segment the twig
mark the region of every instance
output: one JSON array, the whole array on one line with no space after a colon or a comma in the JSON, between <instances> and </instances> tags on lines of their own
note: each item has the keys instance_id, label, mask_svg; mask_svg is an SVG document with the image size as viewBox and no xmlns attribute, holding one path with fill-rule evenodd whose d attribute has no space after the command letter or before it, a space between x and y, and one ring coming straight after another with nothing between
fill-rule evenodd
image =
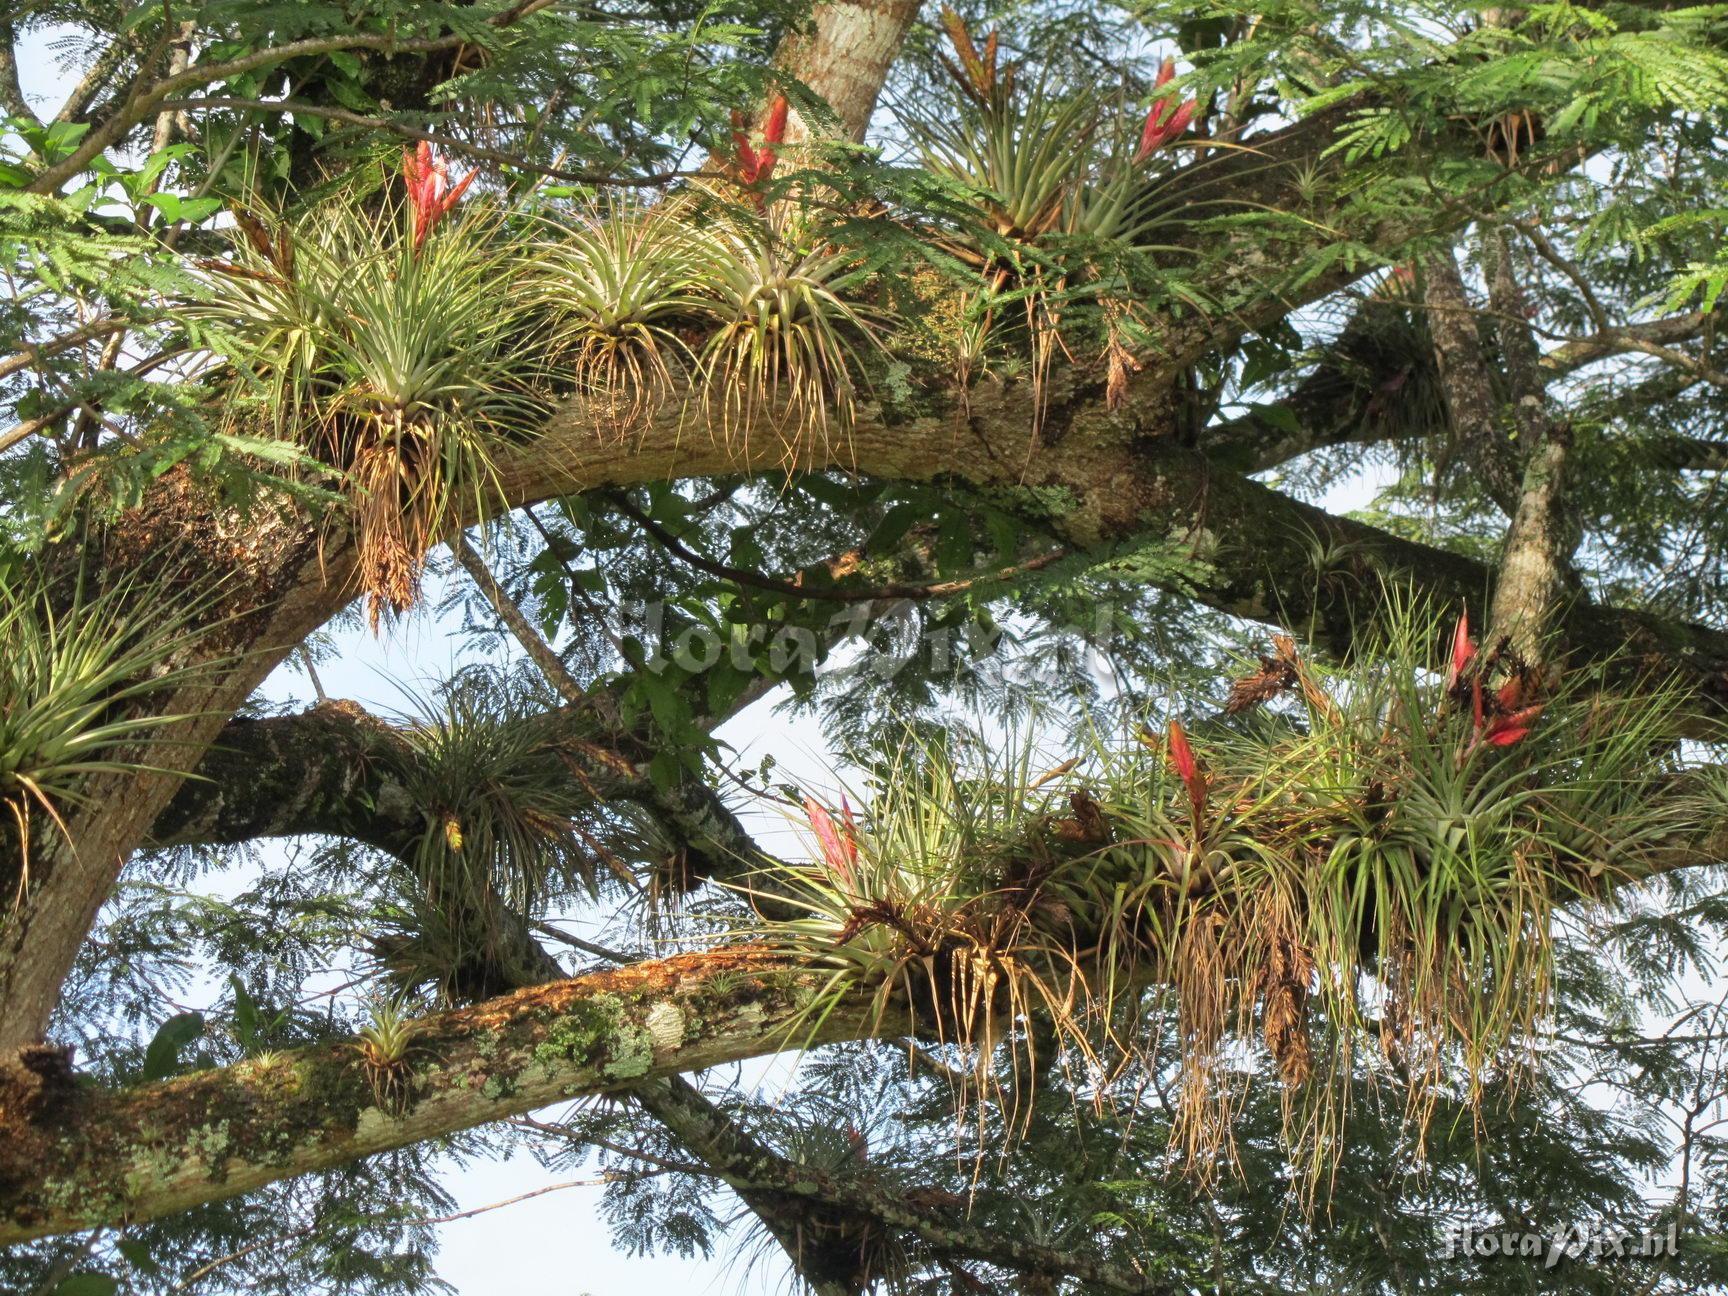
<instances>
[{"instance_id":1,"label":"twig","mask_svg":"<svg viewBox=\"0 0 1728 1296\"><path fill-rule=\"evenodd\" d=\"M403 1228L435 1226L465 1219L569 1188L603 1186L613 1183L649 1177L662 1172L656 1169L635 1172L607 1171L597 1178L565 1181L525 1192L509 1198L442 1216L418 1217L396 1220L376 1218L368 1222L374 1226ZM215 1271L236 1262L261 1249L310 1235L316 1226L307 1227L258 1240L240 1249L206 1263L170 1290L170 1296L178 1296Z\"/></svg>"},{"instance_id":2,"label":"twig","mask_svg":"<svg viewBox=\"0 0 1728 1296\"><path fill-rule=\"evenodd\" d=\"M853 604L894 599L921 600L961 593L981 583L1006 580L1041 569L1071 555L1072 550L1063 547L1023 563L980 576L922 585L891 584L863 590L846 590L804 586L728 566L695 553L622 495L607 495L608 502L638 524L672 554L688 565L734 583L795 598Z\"/></svg>"}]
</instances>

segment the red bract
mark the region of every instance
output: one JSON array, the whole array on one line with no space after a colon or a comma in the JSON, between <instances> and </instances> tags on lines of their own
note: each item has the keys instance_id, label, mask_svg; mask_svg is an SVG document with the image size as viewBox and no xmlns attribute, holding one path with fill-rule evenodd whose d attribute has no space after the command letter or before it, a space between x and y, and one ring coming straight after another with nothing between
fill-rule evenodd
<instances>
[{"instance_id":1,"label":"red bract","mask_svg":"<svg viewBox=\"0 0 1728 1296\"><path fill-rule=\"evenodd\" d=\"M770 106L763 133L763 146L759 149L753 148L744 129L741 114L734 114L734 128L733 136L736 152L734 169L739 182L747 187L754 187L768 180L777 161L775 147L783 142L788 118L788 103L784 95L776 95Z\"/></svg>"},{"instance_id":2,"label":"red bract","mask_svg":"<svg viewBox=\"0 0 1728 1296\"><path fill-rule=\"evenodd\" d=\"M1177 106L1171 97L1165 96L1154 100L1145 120L1140 143L1133 159L1134 165L1140 165L1154 152L1182 134L1190 123L1196 110L1196 102L1190 99ZM1166 58L1155 81L1155 88L1165 86L1174 76L1174 61Z\"/></svg>"},{"instance_id":3,"label":"red bract","mask_svg":"<svg viewBox=\"0 0 1728 1296\"><path fill-rule=\"evenodd\" d=\"M1179 720L1171 719L1168 731L1169 755L1172 763L1188 792L1196 830L1204 816L1207 787L1206 779L1187 740L1185 732Z\"/></svg>"},{"instance_id":4,"label":"red bract","mask_svg":"<svg viewBox=\"0 0 1728 1296\"><path fill-rule=\"evenodd\" d=\"M843 813L848 827L844 836L839 832L829 811L811 797L805 796L804 806L809 823L819 842L825 863L831 873L850 891L854 889L854 868L858 853L850 808L843 798Z\"/></svg>"},{"instance_id":5,"label":"red bract","mask_svg":"<svg viewBox=\"0 0 1728 1296\"><path fill-rule=\"evenodd\" d=\"M1520 741L1529 734L1534 722L1544 708L1539 704L1514 712L1498 716L1489 724L1483 735L1483 740L1496 747L1508 747Z\"/></svg>"},{"instance_id":6,"label":"red bract","mask_svg":"<svg viewBox=\"0 0 1728 1296\"><path fill-rule=\"evenodd\" d=\"M438 155L429 143L422 141L414 151L404 150L403 171L413 216L413 249L418 253L429 235L443 217L451 210L478 173L473 170L454 186L450 185L447 161Z\"/></svg>"},{"instance_id":7,"label":"red bract","mask_svg":"<svg viewBox=\"0 0 1728 1296\"><path fill-rule=\"evenodd\" d=\"M1451 666L1447 681L1447 689L1451 690L1455 686L1476 654L1476 648L1470 637L1467 610L1460 614L1453 639Z\"/></svg>"}]
</instances>

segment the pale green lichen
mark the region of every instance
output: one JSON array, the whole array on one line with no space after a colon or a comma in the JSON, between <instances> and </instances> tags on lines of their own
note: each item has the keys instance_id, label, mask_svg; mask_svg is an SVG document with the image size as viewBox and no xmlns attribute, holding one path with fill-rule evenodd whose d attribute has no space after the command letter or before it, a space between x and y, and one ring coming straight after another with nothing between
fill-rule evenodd
<instances>
[{"instance_id":1,"label":"pale green lichen","mask_svg":"<svg viewBox=\"0 0 1728 1296\"><path fill-rule=\"evenodd\" d=\"M228 1120L224 1119L213 1125L202 1126L192 1132L188 1140L189 1146L205 1164L212 1180L220 1179L223 1175L231 1141Z\"/></svg>"},{"instance_id":2,"label":"pale green lichen","mask_svg":"<svg viewBox=\"0 0 1728 1296\"><path fill-rule=\"evenodd\" d=\"M553 1021L547 1029L544 1038L533 1048L532 1057L543 1066L549 1078L571 1062L578 1062L593 1056L613 1033L622 1017L622 1006L616 996L601 994Z\"/></svg>"},{"instance_id":3,"label":"pale green lichen","mask_svg":"<svg viewBox=\"0 0 1728 1296\"><path fill-rule=\"evenodd\" d=\"M614 1037L611 1052L612 1060L605 1065L602 1072L609 1078L623 1080L638 1078L648 1072L654 1061L653 1040L648 1030L632 1025L619 1027Z\"/></svg>"}]
</instances>

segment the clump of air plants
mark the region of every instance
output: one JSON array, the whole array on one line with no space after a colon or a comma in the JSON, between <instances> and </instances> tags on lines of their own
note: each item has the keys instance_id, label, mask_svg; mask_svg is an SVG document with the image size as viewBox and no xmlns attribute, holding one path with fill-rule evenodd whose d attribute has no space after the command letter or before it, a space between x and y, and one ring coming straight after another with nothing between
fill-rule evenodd
<instances>
[{"instance_id":1,"label":"clump of air plants","mask_svg":"<svg viewBox=\"0 0 1728 1296\"><path fill-rule=\"evenodd\" d=\"M714 306L708 289L709 251L669 204L645 208L616 200L560 227L536 249L536 281L556 346L565 353L570 375L585 401L597 432L621 436L642 425L661 407L674 385L674 367L684 368L693 358L675 328L680 321L710 323Z\"/></svg>"},{"instance_id":2,"label":"clump of air plants","mask_svg":"<svg viewBox=\"0 0 1728 1296\"><path fill-rule=\"evenodd\" d=\"M940 247L979 272L986 331L1002 307L1017 306L1023 316L1034 387L1034 435L1042 419L1049 371L1058 352L1068 352L1063 336L1063 313L1078 303L1098 303L1103 313L1108 403L1114 409L1122 403L1129 373L1137 368L1134 296L1110 265L1128 252L1151 251L1138 210L1147 162L1186 131L1197 104L1164 95L1155 100L1131 155L1114 136L1100 144L1099 124L1110 119L1111 107L1094 88L1059 94L1045 80L1026 88L1011 65L1001 65L994 31L980 50L960 16L945 8L941 17L955 56L941 56L954 96L935 110L908 104L900 113L930 173L964 189L983 218L976 227L954 229L940 239ZM1166 60L1156 83L1161 89L1174 77L1174 64Z\"/></svg>"},{"instance_id":3,"label":"clump of air plants","mask_svg":"<svg viewBox=\"0 0 1728 1296\"><path fill-rule=\"evenodd\" d=\"M404 788L421 815L420 832L404 854L414 868L418 905L432 913L452 916L442 926L458 962L475 955L482 963L510 940L500 929L503 912L532 913L547 894L580 890L592 895L596 886L596 859L604 854L574 816L593 801L582 772L581 743L561 728L561 717L483 678L468 678L449 688L402 731L408 751L403 774Z\"/></svg>"},{"instance_id":4,"label":"clump of air plants","mask_svg":"<svg viewBox=\"0 0 1728 1296\"><path fill-rule=\"evenodd\" d=\"M172 740L174 725L186 716L134 712L146 696L184 686L210 665L174 664L188 658L199 637L185 614L163 617L143 586L124 582L98 594L88 591L80 574L55 582L38 560L26 560L9 568L0 564L0 682L0 925L29 888L32 853L44 830L68 835L66 815L84 801L84 783L100 775L149 768L151 749Z\"/></svg>"},{"instance_id":5,"label":"clump of air plants","mask_svg":"<svg viewBox=\"0 0 1728 1296\"><path fill-rule=\"evenodd\" d=\"M204 262L208 299L193 311L227 356L230 417L293 442L340 475L373 627L385 608L400 615L416 603L425 555L464 516L479 510L498 492L493 454L500 441L536 424L545 408L536 392L543 362L524 345L531 303L512 288L524 274L521 255L502 237L502 219L491 207L471 205L458 219L451 214L473 175L451 185L446 163L424 145L403 157L407 202L394 212L370 214L351 204L333 203L271 233L265 221L249 215L240 225L244 237L229 260Z\"/></svg>"},{"instance_id":6,"label":"clump of air plants","mask_svg":"<svg viewBox=\"0 0 1728 1296\"><path fill-rule=\"evenodd\" d=\"M1208 741L1208 771L1175 721L1163 745L1184 795L1181 827L1116 799L1117 820L1166 856L1162 871L1177 883L1147 909L1152 956L1163 946L1187 1051L1178 1137L1201 1166L1224 1144L1241 1085L1230 1082L1226 1054L1257 1034L1286 1086L1287 1134L1315 1184L1328 1167L1357 1050L1368 1044L1378 1059L1370 1068L1403 1084L1418 1138L1442 1084L1456 1084L1477 1101L1489 1074L1514 1083L1542 1037L1552 974L1551 918L1557 905L1603 899L1661 846L1692 833L1709 793L1692 805L1657 795L1674 772L1662 741L1676 698L1662 687L1639 699L1588 698L1564 680L1539 700L1532 672L1502 655L1478 655L1461 620L1446 670L1435 669L1424 648L1440 638L1425 618L1406 617L1375 663L1352 668L1332 690L1286 639L1231 691L1234 712L1246 714L1288 690L1300 701L1294 723L1221 728Z\"/></svg>"},{"instance_id":7,"label":"clump of air plants","mask_svg":"<svg viewBox=\"0 0 1728 1296\"><path fill-rule=\"evenodd\" d=\"M803 809L817 848L817 864L763 884L776 903L803 910L801 917L775 921L751 935L827 972L827 981L809 1012L815 1022L837 996L862 986L873 987L875 1010L884 1015L896 1004L911 1011L920 1031L974 1053L976 1064L955 1096L958 1105L989 1091L1001 1097L989 1065L995 1049L1007 1039L1026 1057L1025 1075L1037 1075L1036 1045L1019 1025L1035 1014L1053 1023L1066 1046L1092 1063L1103 1065L1093 1049L1104 993L1091 983L1076 946L1076 897L1059 875L1062 862L1097 848L1090 824L1045 841L1029 831L1048 819L1044 804L1024 797L1030 748L1023 748L1011 779L976 779L945 751L911 745L891 756L878 781L881 791L862 825L843 798L839 816L807 797Z\"/></svg>"},{"instance_id":8,"label":"clump of air plants","mask_svg":"<svg viewBox=\"0 0 1728 1296\"><path fill-rule=\"evenodd\" d=\"M788 203L757 215L719 213L701 232L714 328L698 357L703 406L723 436L747 456L752 427L764 425L779 438L788 467L808 456L825 459L831 454L830 433L848 431L854 417L856 390L853 375L863 353L877 346L878 325L873 311L846 298L865 275L857 255L836 244L813 213Z\"/></svg>"},{"instance_id":9,"label":"clump of air plants","mask_svg":"<svg viewBox=\"0 0 1728 1296\"><path fill-rule=\"evenodd\" d=\"M1448 636L1408 608L1394 612L1385 642L1345 670L1325 670L1285 639L1232 689L1232 714L1189 729L1177 717L1124 743L1095 737L1052 776L1032 777L1032 762L983 759L972 770L918 748L894 761L863 816L806 807L819 862L782 879L806 916L767 924L763 938L831 971L821 1006L858 987L911 1008L921 1030L977 1044L1024 1037L1029 1015L1051 1019L1063 1047L1105 1076L1147 1059L1148 1041L1114 1011L1128 990L1165 985L1175 1009L1182 1075L1174 1141L1202 1180L1230 1158L1230 1124L1247 1088L1247 1056L1264 1055L1282 1084L1290 1155L1313 1191L1336 1155L1350 1082L1364 1077L1401 1086L1418 1139L1442 1089L1479 1101L1488 1079L1513 1088L1539 1046L1548 1016L1556 907L1605 901L1617 882L1659 867L1665 852L1700 838L1728 800L1714 784L1676 794L1670 734L1677 695L1661 685L1631 697L1590 692L1584 680L1540 678L1503 652L1479 653L1461 624L1448 660L1429 655Z\"/></svg>"},{"instance_id":10,"label":"clump of air plants","mask_svg":"<svg viewBox=\"0 0 1728 1296\"><path fill-rule=\"evenodd\" d=\"M379 998L372 1003L369 1020L358 1030L355 1047L359 1054L376 1106L389 1115L399 1117L405 1113L412 1098L412 1069L409 1056L420 1027L418 1021L409 1016L405 1003L400 999Z\"/></svg>"}]
</instances>

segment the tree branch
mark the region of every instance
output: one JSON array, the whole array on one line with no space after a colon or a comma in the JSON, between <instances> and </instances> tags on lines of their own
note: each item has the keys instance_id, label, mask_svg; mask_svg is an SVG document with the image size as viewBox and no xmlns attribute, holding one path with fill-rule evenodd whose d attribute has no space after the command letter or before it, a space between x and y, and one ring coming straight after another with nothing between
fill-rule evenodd
<instances>
[{"instance_id":1,"label":"tree branch","mask_svg":"<svg viewBox=\"0 0 1728 1296\"><path fill-rule=\"evenodd\" d=\"M1704 331L1709 318L1705 312L1691 312L1642 323L1607 327L1585 338L1570 340L1547 351L1539 360L1543 371L1552 376L1563 376L1598 360L1629 352L1644 352L1675 362L1677 356L1684 367L1697 365L1692 358L1673 349L1673 344L1693 339Z\"/></svg>"},{"instance_id":2,"label":"tree branch","mask_svg":"<svg viewBox=\"0 0 1728 1296\"><path fill-rule=\"evenodd\" d=\"M272 1182L627 1084L808 1045L907 1030L903 1012L878 1016L864 991L813 1023L804 1008L822 975L797 971L757 950L744 947L674 958L552 983L420 1020L402 1062L399 1083L408 1100L400 1112L380 1108L358 1040L309 1047L131 1089L99 1090L75 1085L60 1053L43 1048L0 1064L0 1246L99 1225L148 1220L246 1192Z\"/></svg>"},{"instance_id":3,"label":"tree branch","mask_svg":"<svg viewBox=\"0 0 1728 1296\"><path fill-rule=\"evenodd\" d=\"M1489 626L1494 639L1507 638L1523 662L1540 664L1548 645L1548 629L1571 582L1572 557L1580 540L1581 526L1568 498L1567 463L1572 441L1571 428L1550 414L1534 333L1525 322L1527 316L1510 237L1504 229L1491 229L1484 234L1490 254L1490 303L1497 317L1501 351L1524 466L1521 487L1501 555Z\"/></svg>"},{"instance_id":4,"label":"tree branch","mask_svg":"<svg viewBox=\"0 0 1728 1296\"><path fill-rule=\"evenodd\" d=\"M16 57L17 29L15 22L0 19L0 108L32 125L41 126L40 119L24 95L19 81Z\"/></svg>"},{"instance_id":5,"label":"tree branch","mask_svg":"<svg viewBox=\"0 0 1728 1296\"><path fill-rule=\"evenodd\" d=\"M1500 416L1500 407L1478 333L1478 312L1471 304L1453 251L1447 250L1424 260L1425 304L1454 444L1448 457L1461 456L1492 498L1509 517L1518 509L1522 453L1514 446Z\"/></svg>"}]
</instances>

